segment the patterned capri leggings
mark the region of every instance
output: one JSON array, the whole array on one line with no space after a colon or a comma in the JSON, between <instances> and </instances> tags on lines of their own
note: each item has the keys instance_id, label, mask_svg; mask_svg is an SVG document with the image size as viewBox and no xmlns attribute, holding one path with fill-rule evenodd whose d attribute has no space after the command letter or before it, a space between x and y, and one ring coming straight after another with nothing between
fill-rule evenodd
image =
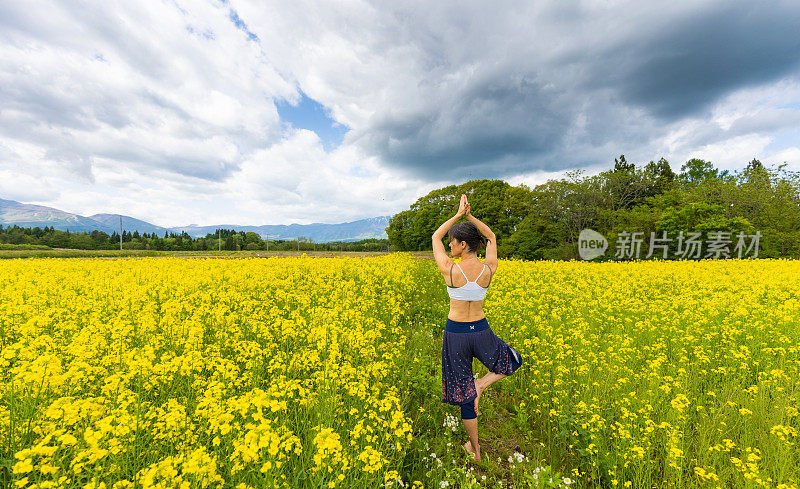
<instances>
[{"instance_id":1,"label":"patterned capri leggings","mask_svg":"<svg viewBox=\"0 0 800 489\"><path fill-rule=\"evenodd\" d=\"M472 361L475 356L489 371L500 374L511 375L522 365L523 360L520 354L497 336L490 328L486 318L472 322L464 322L454 321L448 318L443 336L442 353L442 402L460 406L462 419L475 419L474 401L477 395L472 369Z\"/></svg>"}]
</instances>

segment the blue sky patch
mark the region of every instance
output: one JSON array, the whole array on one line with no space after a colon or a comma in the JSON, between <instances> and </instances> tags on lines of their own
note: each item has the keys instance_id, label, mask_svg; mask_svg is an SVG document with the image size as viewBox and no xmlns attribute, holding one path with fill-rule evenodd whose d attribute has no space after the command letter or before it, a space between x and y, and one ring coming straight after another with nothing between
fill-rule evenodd
<instances>
[{"instance_id":1,"label":"blue sky patch","mask_svg":"<svg viewBox=\"0 0 800 489\"><path fill-rule=\"evenodd\" d=\"M800 146L797 141L800 141L800 129L794 128L786 128L786 129L775 131L772 135L771 133L772 140L768 146L764 150L765 153L776 153L784 149ZM743 168L753 157L758 158L762 155L755 155L751 156L747 155L741 155L745 158L750 158L742 164ZM777 161L775 163L783 163Z\"/></svg>"},{"instance_id":2,"label":"blue sky patch","mask_svg":"<svg viewBox=\"0 0 800 489\"><path fill-rule=\"evenodd\" d=\"M243 31L248 35L248 39L252 41L258 42L260 40L256 34L249 30L245 22L240 18L238 14L235 10L231 8L229 14L229 18L234 24L237 28Z\"/></svg>"},{"instance_id":3,"label":"blue sky patch","mask_svg":"<svg viewBox=\"0 0 800 489\"><path fill-rule=\"evenodd\" d=\"M277 100L276 105L281 121L290 123L294 128L310 130L318 135L326 152L336 148L342 143L344 136L350 129L346 126L338 123L329 116L329 110L316 101L308 97L301 90L301 100L295 107L285 100Z\"/></svg>"}]
</instances>

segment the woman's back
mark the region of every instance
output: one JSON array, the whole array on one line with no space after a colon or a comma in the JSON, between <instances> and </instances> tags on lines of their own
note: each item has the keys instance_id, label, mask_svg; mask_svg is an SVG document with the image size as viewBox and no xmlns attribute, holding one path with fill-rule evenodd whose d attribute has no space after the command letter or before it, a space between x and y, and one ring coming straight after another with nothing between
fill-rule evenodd
<instances>
[{"instance_id":1,"label":"woman's back","mask_svg":"<svg viewBox=\"0 0 800 489\"><path fill-rule=\"evenodd\" d=\"M485 317L483 310L484 297L489 286L494 272L489 266L476 259L469 259L453 265L444 278L450 298L450 310L448 314L449 319L463 322L480 320Z\"/></svg>"},{"instance_id":2,"label":"woman's back","mask_svg":"<svg viewBox=\"0 0 800 489\"><path fill-rule=\"evenodd\" d=\"M458 263L454 263L450 271L450 276L446 281L449 287L462 287L469 283L475 283L484 289L488 288L493 272L491 268L476 258L475 260L462 260Z\"/></svg>"},{"instance_id":3,"label":"woman's back","mask_svg":"<svg viewBox=\"0 0 800 489\"><path fill-rule=\"evenodd\" d=\"M432 236L434 258L445 282L450 299L450 311L447 318L456 321L473 321L485 318L482 307L485 295L494 274L498 269L497 250L495 235L489 227L472 215L466 196L463 193L457 214L441 225ZM446 253L442 240L446 232L448 236L452 259ZM481 246L485 246L486 250L485 259L482 263L476 254ZM466 215L468 222L454 224L457 218ZM453 258L461 258L457 264Z\"/></svg>"}]
</instances>

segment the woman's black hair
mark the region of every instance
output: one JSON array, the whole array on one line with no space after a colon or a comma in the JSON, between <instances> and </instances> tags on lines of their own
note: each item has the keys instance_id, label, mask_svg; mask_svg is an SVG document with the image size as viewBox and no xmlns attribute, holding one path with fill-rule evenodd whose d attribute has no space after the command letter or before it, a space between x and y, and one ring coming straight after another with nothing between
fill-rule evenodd
<instances>
[{"instance_id":1,"label":"woman's black hair","mask_svg":"<svg viewBox=\"0 0 800 489\"><path fill-rule=\"evenodd\" d=\"M477 252L480 245L486 246L489 239L482 235L473 222L466 221L468 222L461 222L454 225L448 230L448 242L452 241L452 239L456 239L459 242L463 241L467 243L470 252Z\"/></svg>"}]
</instances>

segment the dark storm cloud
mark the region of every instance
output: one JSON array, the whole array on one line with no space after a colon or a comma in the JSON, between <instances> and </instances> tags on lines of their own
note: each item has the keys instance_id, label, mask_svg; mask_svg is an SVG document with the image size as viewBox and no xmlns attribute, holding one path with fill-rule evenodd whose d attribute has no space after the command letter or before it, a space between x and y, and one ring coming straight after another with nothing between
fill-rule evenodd
<instances>
[{"instance_id":1,"label":"dark storm cloud","mask_svg":"<svg viewBox=\"0 0 800 489\"><path fill-rule=\"evenodd\" d=\"M411 115L403 119L389 118L371 125L369 135L364 138L387 159L418 174L434 178L445 174L461 174L472 169L488 176L500 176L519 167L520 163L527 158L545 156L552 148L560 143L567 132L575 109L562 90L545 86L535 78L535 74L521 74L512 72L478 77L469 81L462 90L443 99L428 112Z\"/></svg>"},{"instance_id":2,"label":"dark storm cloud","mask_svg":"<svg viewBox=\"0 0 800 489\"><path fill-rule=\"evenodd\" d=\"M411 36L421 59L441 58L435 71L423 72L416 90L409 89L409 98L426 100L413 111L380 111L355 140L393 165L425 179L458 179L473 168L490 177L503 177L536 170L558 171L579 163L598 164L611 155L635 149L646 155L660 150L660 142L674 126L694 117L702 117L715 103L741 88L766 85L799 72L800 50L800 3L757 4L737 2L680 7L658 12L652 7L619 5L602 13L601 19L583 10L547 8L542 12L519 13L531 19L525 29L519 29L519 22L506 16L484 15L476 33L461 40L421 34ZM742 133L746 123L738 123L728 130L707 128L702 132L710 138L696 144L711 144ZM776 129L753 121L750 130L766 132ZM476 70L464 70L464 65L476 65ZM446 88L435 88L446 78ZM786 117L784 127L796 118ZM460 85L450 81L461 76Z\"/></svg>"},{"instance_id":3,"label":"dark storm cloud","mask_svg":"<svg viewBox=\"0 0 800 489\"><path fill-rule=\"evenodd\" d=\"M599 58L598 74L609 82L626 102L648 108L652 114L664 119L675 120L701 111L732 91L744 87L770 82L797 70L800 59L800 3L778 5L772 4L738 2L688 18L676 19L671 29L658 31L651 36L644 32L640 43L632 38Z\"/></svg>"}]
</instances>

